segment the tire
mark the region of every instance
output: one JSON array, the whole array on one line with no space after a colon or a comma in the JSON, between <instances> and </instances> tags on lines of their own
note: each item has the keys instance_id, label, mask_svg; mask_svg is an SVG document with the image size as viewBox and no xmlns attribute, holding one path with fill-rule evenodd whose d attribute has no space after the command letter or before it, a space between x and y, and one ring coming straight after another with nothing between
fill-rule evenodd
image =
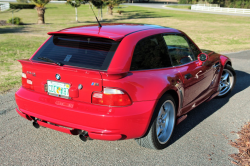
<instances>
[{"instance_id":1,"label":"tire","mask_svg":"<svg viewBox=\"0 0 250 166\"><path fill-rule=\"evenodd\" d=\"M165 94L158 102L151 120L151 125L150 125L147 133L144 137L140 138L137 138L136 141L139 145L146 148L159 150L162 149L166 148L171 137L175 126L176 116L176 107L174 99L171 95L167 94Z\"/></svg>"},{"instance_id":2,"label":"tire","mask_svg":"<svg viewBox=\"0 0 250 166\"><path fill-rule=\"evenodd\" d=\"M234 70L231 66L227 64L224 68L222 73L221 78L219 85L219 89L218 89L220 93L219 94L217 97L220 98L226 97L233 89L235 85L236 81L236 74Z\"/></svg>"}]
</instances>

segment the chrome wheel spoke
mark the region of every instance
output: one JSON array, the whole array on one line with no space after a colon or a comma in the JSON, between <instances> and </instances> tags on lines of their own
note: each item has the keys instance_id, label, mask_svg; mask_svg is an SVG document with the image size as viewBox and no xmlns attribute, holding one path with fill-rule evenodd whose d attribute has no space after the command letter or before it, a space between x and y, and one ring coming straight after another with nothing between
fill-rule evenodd
<instances>
[{"instance_id":1,"label":"chrome wheel spoke","mask_svg":"<svg viewBox=\"0 0 250 166\"><path fill-rule=\"evenodd\" d=\"M162 134L163 128L162 126L161 128L159 124L159 127L157 129L157 136L160 136Z\"/></svg>"},{"instance_id":2,"label":"chrome wheel spoke","mask_svg":"<svg viewBox=\"0 0 250 166\"><path fill-rule=\"evenodd\" d=\"M222 77L222 79L223 81L228 79L229 75L230 74L226 72Z\"/></svg>"},{"instance_id":3,"label":"chrome wheel spoke","mask_svg":"<svg viewBox=\"0 0 250 166\"><path fill-rule=\"evenodd\" d=\"M162 106L160 110L161 119L165 114L164 106Z\"/></svg>"}]
</instances>

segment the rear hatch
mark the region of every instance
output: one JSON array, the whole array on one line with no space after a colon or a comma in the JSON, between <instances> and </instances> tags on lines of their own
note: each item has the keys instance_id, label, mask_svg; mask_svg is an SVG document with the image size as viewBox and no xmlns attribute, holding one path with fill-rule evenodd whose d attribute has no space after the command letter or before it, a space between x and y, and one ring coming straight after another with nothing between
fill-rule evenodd
<instances>
[{"instance_id":1,"label":"rear hatch","mask_svg":"<svg viewBox=\"0 0 250 166\"><path fill-rule=\"evenodd\" d=\"M30 89L36 92L73 100L87 102L91 103L91 96L94 91L102 91L102 78L100 72L107 70L115 51L119 44L120 43L109 39L92 37L86 36L54 35L46 42L30 60L19 60L23 67L23 87Z\"/></svg>"}]
</instances>

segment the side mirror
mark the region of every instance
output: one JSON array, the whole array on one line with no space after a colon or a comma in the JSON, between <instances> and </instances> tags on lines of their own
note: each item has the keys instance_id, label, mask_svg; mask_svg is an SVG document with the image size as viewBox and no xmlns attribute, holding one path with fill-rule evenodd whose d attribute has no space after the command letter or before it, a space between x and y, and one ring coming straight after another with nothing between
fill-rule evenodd
<instances>
[{"instance_id":1,"label":"side mirror","mask_svg":"<svg viewBox=\"0 0 250 166\"><path fill-rule=\"evenodd\" d=\"M198 56L198 58L199 64L197 65L201 66L203 63L204 62L208 60L208 55L204 53L200 53Z\"/></svg>"}]
</instances>

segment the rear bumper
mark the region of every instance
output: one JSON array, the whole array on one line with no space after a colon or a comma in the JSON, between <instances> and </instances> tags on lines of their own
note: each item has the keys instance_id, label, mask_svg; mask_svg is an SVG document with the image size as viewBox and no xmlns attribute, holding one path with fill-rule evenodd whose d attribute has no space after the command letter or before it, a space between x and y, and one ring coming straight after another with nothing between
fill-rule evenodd
<instances>
[{"instance_id":1,"label":"rear bumper","mask_svg":"<svg viewBox=\"0 0 250 166\"><path fill-rule=\"evenodd\" d=\"M118 140L123 139L138 138L144 135L149 125L156 101L151 101L135 102L131 105L126 107L111 107L95 105L76 101L59 98L43 94L41 94L25 89L21 87L15 94L16 102L18 106L17 112L23 117L29 120L32 120L31 116L37 118L43 121L50 122L58 125L80 130L88 131L89 135L92 139L109 140ZM49 126L44 126L63 132L60 128ZM67 131L64 133L69 133Z\"/></svg>"}]
</instances>

